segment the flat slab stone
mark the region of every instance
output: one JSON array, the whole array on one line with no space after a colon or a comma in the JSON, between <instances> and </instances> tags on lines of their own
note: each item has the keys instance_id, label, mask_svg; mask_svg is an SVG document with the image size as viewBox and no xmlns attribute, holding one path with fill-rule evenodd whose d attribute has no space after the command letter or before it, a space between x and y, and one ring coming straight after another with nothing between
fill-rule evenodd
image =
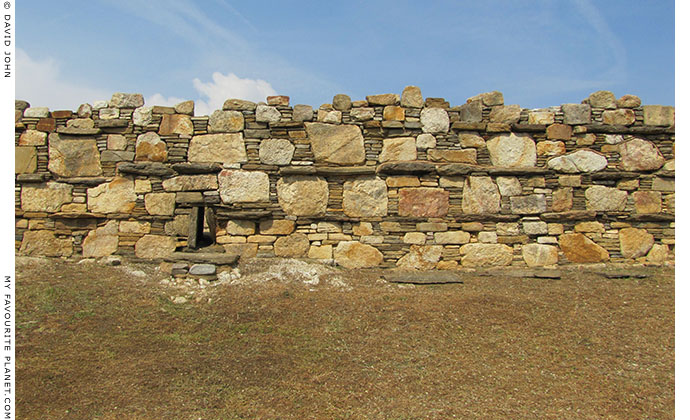
<instances>
[{"instance_id":1,"label":"flat slab stone","mask_svg":"<svg viewBox=\"0 0 690 420\"><path fill-rule=\"evenodd\" d=\"M219 173L222 169L222 166L216 163L178 163L172 165L172 169L176 172L180 174L188 174L190 175L197 174Z\"/></svg>"},{"instance_id":2,"label":"flat slab stone","mask_svg":"<svg viewBox=\"0 0 690 420\"><path fill-rule=\"evenodd\" d=\"M310 142L316 161L320 163L329 163L343 165L363 164L365 160L364 140L360 128L354 125L337 125L321 123L305 123L308 138Z\"/></svg>"},{"instance_id":3,"label":"flat slab stone","mask_svg":"<svg viewBox=\"0 0 690 420\"><path fill-rule=\"evenodd\" d=\"M396 272L384 275L384 279L390 283L413 284L421 285L428 284L463 284L464 282L458 274L447 271L428 271L424 272Z\"/></svg>"},{"instance_id":4,"label":"flat slab stone","mask_svg":"<svg viewBox=\"0 0 690 420\"><path fill-rule=\"evenodd\" d=\"M216 274L216 266L212 264L200 263L202 264L195 264L190 267L189 272L190 275L212 275Z\"/></svg>"},{"instance_id":5,"label":"flat slab stone","mask_svg":"<svg viewBox=\"0 0 690 420\"><path fill-rule=\"evenodd\" d=\"M197 253L191 252L173 252L163 260L173 262L186 261L192 263L224 265L234 265L238 260L240 255L225 253L207 253L201 252Z\"/></svg>"},{"instance_id":6,"label":"flat slab stone","mask_svg":"<svg viewBox=\"0 0 690 420\"><path fill-rule=\"evenodd\" d=\"M175 175L175 172L171 168L164 164L155 162L148 162L134 163L126 162L118 165L117 168L119 172L125 174L140 175L162 177L167 177Z\"/></svg>"}]
</instances>

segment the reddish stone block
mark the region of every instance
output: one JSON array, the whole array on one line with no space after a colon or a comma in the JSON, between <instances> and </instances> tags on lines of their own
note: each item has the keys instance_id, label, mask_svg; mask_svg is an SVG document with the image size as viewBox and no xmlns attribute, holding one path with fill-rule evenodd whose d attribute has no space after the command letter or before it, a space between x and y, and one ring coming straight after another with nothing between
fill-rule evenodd
<instances>
[{"instance_id":1,"label":"reddish stone block","mask_svg":"<svg viewBox=\"0 0 690 420\"><path fill-rule=\"evenodd\" d=\"M447 215L449 208L449 192L439 188L402 188L399 192L399 197L398 212L400 216L423 217L443 217Z\"/></svg>"},{"instance_id":2,"label":"reddish stone block","mask_svg":"<svg viewBox=\"0 0 690 420\"><path fill-rule=\"evenodd\" d=\"M37 124L36 129L37 131L51 132L55 131L56 124L55 123L55 119L53 118L41 118Z\"/></svg>"}]
</instances>

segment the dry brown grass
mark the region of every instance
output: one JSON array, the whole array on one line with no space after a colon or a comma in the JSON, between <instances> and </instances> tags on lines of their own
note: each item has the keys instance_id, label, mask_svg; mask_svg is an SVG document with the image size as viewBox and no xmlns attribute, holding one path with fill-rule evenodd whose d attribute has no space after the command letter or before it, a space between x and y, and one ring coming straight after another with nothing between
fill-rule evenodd
<instances>
[{"instance_id":1,"label":"dry brown grass","mask_svg":"<svg viewBox=\"0 0 690 420\"><path fill-rule=\"evenodd\" d=\"M184 304L171 304L172 289L157 283L163 277L153 273L141 281L123 268L52 260L18 259L17 308L17 355L18 419L315 419L527 419L669 419L674 417L674 282L672 269L649 269L650 277L639 279L612 279L575 271L558 280L468 276L463 284L404 287L380 282L381 271L330 270L318 285L309 285L288 276L263 283L247 281L213 288ZM272 269L266 264L240 267L243 274ZM348 287L330 281L339 276Z\"/></svg>"}]
</instances>

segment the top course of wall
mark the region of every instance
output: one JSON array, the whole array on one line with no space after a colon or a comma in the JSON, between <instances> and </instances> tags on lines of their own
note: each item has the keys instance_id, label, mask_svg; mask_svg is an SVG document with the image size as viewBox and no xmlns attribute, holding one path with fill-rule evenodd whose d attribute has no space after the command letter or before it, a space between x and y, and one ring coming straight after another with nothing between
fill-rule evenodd
<instances>
[{"instance_id":1,"label":"top course of wall","mask_svg":"<svg viewBox=\"0 0 690 420\"><path fill-rule=\"evenodd\" d=\"M470 97L464 105L452 106L442 98L423 98L419 88L408 85L401 94L372 95L358 102L342 94L315 110L309 105L290 106L288 96L270 96L264 104L230 98L209 116L194 116L194 102L186 101L171 107L145 106L142 94L115 93L110 100L81 105L76 111L53 111L16 100L15 120L17 249L21 254L98 257L118 253L157 261L197 243L191 225L206 220L216 250L248 256L286 256L333 260L344 267L397 266L420 269L508 265L533 266L614 261L662 263L673 260L675 196L674 177L675 110L672 106L642 105L639 98L630 94L617 99L610 91L597 91L581 102L536 110L506 104L500 91Z\"/></svg>"}]
</instances>

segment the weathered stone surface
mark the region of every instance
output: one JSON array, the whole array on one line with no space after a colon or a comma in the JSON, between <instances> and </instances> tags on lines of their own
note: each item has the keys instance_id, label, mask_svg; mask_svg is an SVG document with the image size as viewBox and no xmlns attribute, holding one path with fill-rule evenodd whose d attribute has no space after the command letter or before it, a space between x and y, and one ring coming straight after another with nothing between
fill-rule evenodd
<instances>
[{"instance_id":1,"label":"weathered stone surface","mask_svg":"<svg viewBox=\"0 0 690 420\"><path fill-rule=\"evenodd\" d=\"M616 101L616 106L619 108L636 108L641 105L641 101L639 97L632 95L626 94L628 95L624 95Z\"/></svg>"},{"instance_id":2,"label":"weathered stone surface","mask_svg":"<svg viewBox=\"0 0 690 420\"><path fill-rule=\"evenodd\" d=\"M549 168L559 172L568 173L590 173L599 171L605 169L608 164L606 157L594 151L587 149L581 149L581 150L561 156L553 158L547 161L547 165Z\"/></svg>"},{"instance_id":3,"label":"weathered stone surface","mask_svg":"<svg viewBox=\"0 0 690 420\"><path fill-rule=\"evenodd\" d=\"M403 188L399 190L399 197L398 212L400 216L423 217L443 217L448 213L449 207L449 192L439 188L431 188L423 187L421 188Z\"/></svg>"},{"instance_id":4,"label":"weathered stone surface","mask_svg":"<svg viewBox=\"0 0 690 420\"><path fill-rule=\"evenodd\" d=\"M669 194L664 197L664 203L668 212L672 214L675 214L675 194Z\"/></svg>"},{"instance_id":5,"label":"weathered stone surface","mask_svg":"<svg viewBox=\"0 0 690 420\"><path fill-rule=\"evenodd\" d=\"M294 233L288 236L279 237L274 243L274 252L277 257L281 257L296 258L305 257L309 250L310 244L309 240L305 234L301 233Z\"/></svg>"},{"instance_id":6,"label":"weathered stone surface","mask_svg":"<svg viewBox=\"0 0 690 420\"><path fill-rule=\"evenodd\" d=\"M550 141L541 141L536 144L537 156L558 156L564 154L566 150L564 142L560 141Z\"/></svg>"},{"instance_id":7,"label":"weathered stone surface","mask_svg":"<svg viewBox=\"0 0 690 420\"><path fill-rule=\"evenodd\" d=\"M462 231L447 231L445 232L438 232L434 233L434 241L438 244L465 244L470 242L470 233Z\"/></svg>"},{"instance_id":8,"label":"weathered stone surface","mask_svg":"<svg viewBox=\"0 0 690 420\"><path fill-rule=\"evenodd\" d=\"M26 109L30 107L30 106L29 102L23 100L19 100L15 99L15 110L21 111L22 112Z\"/></svg>"},{"instance_id":9,"label":"weathered stone surface","mask_svg":"<svg viewBox=\"0 0 690 420\"><path fill-rule=\"evenodd\" d=\"M499 135L492 138L487 142L487 145L491 161L494 166L509 167L533 167L536 163L536 146L533 140L527 135L510 133L509 135Z\"/></svg>"},{"instance_id":10,"label":"weathered stone surface","mask_svg":"<svg viewBox=\"0 0 690 420\"><path fill-rule=\"evenodd\" d=\"M489 116L489 121L498 123L513 124L518 122L520 117L521 109L520 105L508 105L506 106L497 106L492 109Z\"/></svg>"},{"instance_id":11,"label":"weathered stone surface","mask_svg":"<svg viewBox=\"0 0 690 420\"><path fill-rule=\"evenodd\" d=\"M482 148L486 147L486 142L482 137L477 134L473 133L458 133L458 139L461 147L466 148Z\"/></svg>"},{"instance_id":12,"label":"weathered stone surface","mask_svg":"<svg viewBox=\"0 0 690 420\"><path fill-rule=\"evenodd\" d=\"M209 133L217 133L240 132L244 127L244 118L242 113L238 111L231 111L215 110L209 118L209 122L208 129Z\"/></svg>"},{"instance_id":13,"label":"weathered stone surface","mask_svg":"<svg viewBox=\"0 0 690 420\"><path fill-rule=\"evenodd\" d=\"M55 175L61 177L97 176L102 174L100 158L99 152L95 140L65 140L58 134L52 132L49 136L49 159L48 170Z\"/></svg>"},{"instance_id":14,"label":"weathered stone surface","mask_svg":"<svg viewBox=\"0 0 690 420\"><path fill-rule=\"evenodd\" d=\"M23 186L21 192L21 207L23 211L38 212L58 212L63 204L72 202L72 186L68 184L53 182L49 182L44 184L31 184Z\"/></svg>"},{"instance_id":15,"label":"weathered stone surface","mask_svg":"<svg viewBox=\"0 0 690 420\"><path fill-rule=\"evenodd\" d=\"M71 238L58 238L52 231L46 230L33 230L24 232L19 252L20 254L32 256L63 257L67 257L72 255L73 251Z\"/></svg>"},{"instance_id":16,"label":"weathered stone surface","mask_svg":"<svg viewBox=\"0 0 690 420\"><path fill-rule=\"evenodd\" d=\"M77 110L77 114L79 118L90 118L92 115L92 108L90 104L86 103L84 103L79 106Z\"/></svg>"},{"instance_id":17,"label":"weathered stone surface","mask_svg":"<svg viewBox=\"0 0 690 420\"><path fill-rule=\"evenodd\" d=\"M20 135L18 146L41 146L46 145L47 133L35 130L27 130Z\"/></svg>"},{"instance_id":18,"label":"weathered stone surface","mask_svg":"<svg viewBox=\"0 0 690 420\"><path fill-rule=\"evenodd\" d=\"M599 185L590 186L585 192L586 202L586 207L588 210L599 211L621 211L625 209L628 193L614 188Z\"/></svg>"},{"instance_id":19,"label":"weathered stone surface","mask_svg":"<svg viewBox=\"0 0 690 420\"><path fill-rule=\"evenodd\" d=\"M50 115L49 108L45 107L29 107L24 110L24 117L29 118L48 118Z\"/></svg>"},{"instance_id":20,"label":"weathered stone surface","mask_svg":"<svg viewBox=\"0 0 690 420\"><path fill-rule=\"evenodd\" d=\"M570 261L576 263L595 263L607 261L610 259L608 251L591 240L581 233L567 233L559 236L559 245L565 256Z\"/></svg>"},{"instance_id":21,"label":"weathered stone surface","mask_svg":"<svg viewBox=\"0 0 690 420\"><path fill-rule=\"evenodd\" d=\"M110 150L124 151L127 146L127 139L123 135L115 134L110 134L107 138L107 149Z\"/></svg>"},{"instance_id":22,"label":"weathered stone surface","mask_svg":"<svg viewBox=\"0 0 690 420\"><path fill-rule=\"evenodd\" d=\"M377 177L367 177L344 182L343 195L343 210L346 215L352 217L369 217L386 216L388 212L388 192L386 182Z\"/></svg>"},{"instance_id":23,"label":"weathered stone surface","mask_svg":"<svg viewBox=\"0 0 690 420\"><path fill-rule=\"evenodd\" d=\"M189 270L189 275L196 275L203 276L212 275L216 274L217 269L214 264L193 264Z\"/></svg>"},{"instance_id":24,"label":"weathered stone surface","mask_svg":"<svg viewBox=\"0 0 690 420\"><path fill-rule=\"evenodd\" d=\"M575 232L588 233L605 233L606 229L602 223L595 221L590 221L586 222L581 222L577 223L574 227Z\"/></svg>"},{"instance_id":25,"label":"weathered stone surface","mask_svg":"<svg viewBox=\"0 0 690 420\"><path fill-rule=\"evenodd\" d=\"M522 253L523 259L528 266L532 267L554 265L558 263L558 248L550 245L538 244L533 243L531 244L527 244L522 247Z\"/></svg>"},{"instance_id":26,"label":"weathered stone surface","mask_svg":"<svg viewBox=\"0 0 690 420\"><path fill-rule=\"evenodd\" d=\"M204 201L202 192L198 191L188 191L184 192L179 192L175 193L175 202L184 204L199 203L203 203ZM136 190L136 183L135 188Z\"/></svg>"},{"instance_id":27,"label":"weathered stone surface","mask_svg":"<svg viewBox=\"0 0 690 420\"><path fill-rule=\"evenodd\" d=\"M270 219L259 222L259 231L261 235L288 235L292 233L295 229L295 222L290 220L283 220Z\"/></svg>"},{"instance_id":28,"label":"weathered stone surface","mask_svg":"<svg viewBox=\"0 0 690 420\"><path fill-rule=\"evenodd\" d=\"M511 212L515 214L540 214L546 211L546 200L544 194L532 194L525 196L516 196L510 197Z\"/></svg>"},{"instance_id":29,"label":"weathered stone surface","mask_svg":"<svg viewBox=\"0 0 690 420\"><path fill-rule=\"evenodd\" d=\"M281 115L279 111L275 107L271 106L263 105L259 104L256 109L256 122L262 122L271 123L280 121Z\"/></svg>"},{"instance_id":30,"label":"weathered stone surface","mask_svg":"<svg viewBox=\"0 0 690 420\"><path fill-rule=\"evenodd\" d=\"M633 197L635 204L635 209L638 214L647 214L660 213L662 209L662 198L661 193L653 191L637 191L633 193Z\"/></svg>"},{"instance_id":31,"label":"weathered stone surface","mask_svg":"<svg viewBox=\"0 0 690 420\"><path fill-rule=\"evenodd\" d=\"M422 129L424 133L448 133L450 122L448 114L444 109L438 108L424 108L421 112L420 120L422 125Z\"/></svg>"},{"instance_id":32,"label":"weathered stone surface","mask_svg":"<svg viewBox=\"0 0 690 420\"><path fill-rule=\"evenodd\" d=\"M166 235L177 236L187 236L189 232L189 215L184 214L182 215L176 215L172 221L166 222L165 227L164 227ZM143 233L148 233L147 231Z\"/></svg>"},{"instance_id":33,"label":"weathered stone surface","mask_svg":"<svg viewBox=\"0 0 690 420\"><path fill-rule=\"evenodd\" d=\"M467 99L467 102L470 103L477 101L482 103L487 106L496 106L503 105L504 101L503 94L498 91L488 92L479 94Z\"/></svg>"},{"instance_id":34,"label":"weathered stone surface","mask_svg":"<svg viewBox=\"0 0 690 420\"><path fill-rule=\"evenodd\" d=\"M144 236L137 241L135 245L135 254L138 258L147 259L162 259L170 256L176 250L176 242L175 238L169 236L155 235L149 235Z\"/></svg>"},{"instance_id":35,"label":"weathered stone surface","mask_svg":"<svg viewBox=\"0 0 690 420\"><path fill-rule=\"evenodd\" d=\"M134 125L145 126L151 124L153 119L153 107L149 106L141 106L143 107L136 108L133 113L132 118Z\"/></svg>"},{"instance_id":36,"label":"weathered stone surface","mask_svg":"<svg viewBox=\"0 0 690 420\"><path fill-rule=\"evenodd\" d=\"M461 265L467 267L481 267L504 266L511 264L513 257L513 248L504 244L473 243L460 246L459 252L462 256Z\"/></svg>"},{"instance_id":37,"label":"weathered stone surface","mask_svg":"<svg viewBox=\"0 0 690 420\"><path fill-rule=\"evenodd\" d=\"M96 258L108 256L116 252L118 248L118 221L112 220L105 225L89 232L82 244L83 256L87 258Z\"/></svg>"},{"instance_id":38,"label":"weathered stone surface","mask_svg":"<svg viewBox=\"0 0 690 420\"><path fill-rule=\"evenodd\" d=\"M36 148L32 146L15 146L15 174L26 174L33 173L37 171L37 167L38 157Z\"/></svg>"},{"instance_id":39,"label":"weathered stone surface","mask_svg":"<svg viewBox=\"0 0 690 420\"><path fill-rule=\"evenodd\" d=\"M333 98L332 104L334 109L340 111L344 111L349 110L352 106L352 102L350 96L343 94L336 94Z\"/></svg>"},{"instance_id":40,"label":"weathered stone surface","mask_svg":"<svg viewBox=\"0 0 690 420\"><path fill-rule=\"evenodd\" d=\"M451 162L460 163L477 164L477 149L467 149L457 150L459 149L445 150L431 149L427 151L428 159L435 162Z\"/></svg>"},{"instance_id":41,"label":"weathered stone surface","mask_svg":"<svg viewBox=\"0 0 690 420\"><path fill-rule=\"evenodd\" d=\"M317 121L326 123L335 124L340 124L342 121L342 111L329 110L319 109L317 112Z\"/></svg>"},{"instance_id":42,"label":"weathered stone surface","mask_svg":"<svg viewBox=\"0 0 690 420\"><path fill-rule=\"evenodd\" d=\"M152 215L173 215L175 207L175 193L150 193L145 195L145 207L148 213Z\"/></svg>"},{"instance_id":43,"label":"weathered stone surface","mask_svg":"<svg viewBox=\"0 0 690 420\"><path fill-rule=\"evenodd\" d=\"M289 106L290 97L285 95L276 95L272 96L267 96L266 100L268 105L273 106L282 106L286 107Z\"/></svg>"},{"instance_id":44,"label":"weathered stone surface","mask_svg":"<svg viewBox=\"0 0 690 420\"><path fill-rule=\"evenodd\" d=\"M187 100L189 101L184 101L174 105L174 109L175 113L180 114L182 114L192 116L194 115L195 103L191 100Z\"/></svg>"},{"instance_id":45,"label":"weathered stone surface","mask_svg":"<svg viewBox=\"0 0 690 420\"><path fill-rule=\"evenodd\" d=\"M174 175L175 172L168 166L158 162L139 162L135 163L125 162L117 165L117 168L120 173L126 174L150 176L163 177Z\"/></svg>"},{"instance_id":46,"label":"weathered stone surface","mask_svg":"<svg viewBox=\"0 0 690 420\"><path fill-rule=\"evenodd\" d=\"M463 105L459 107L460 119L461 122L470 123L476 123L482 121L482 115L483 107L481 101L475 101Z\"/></svg>"},{"instance_id":47,"label":"weathered stone surface","mask_svg":"<svg viewBox=\"0 0 690 420\"><path fill-rule=\"evenodd\" d=\"M671 106L651 105L646 105L643 107L644 125L665 126L670 126L675 124L675 108Z\"/></svg>"},{"instance_id":48,"label":"weathered stone surface","mask_svg":"<svg viewBox=\"0 0 690 420\"><path fill-rule=\"evenodd\" d=\"M573 201L573 197L572 188L568 187L564 188L560 188L555 190L552 195L552 211L557 212L564 212L568 211L572 209Z\"/></svg>"},{"instance_id":49,"label":"weathered stone surface","mask_svg":"<svg viewBox=\"0 0 690 420\"><path fill-rule=\"evenodd\" d=\"M226 133L222 134L211 134L194 136L190 142L188 152L188 162L212 162L224 164L243 163L247 162L247 156L244 139L242 133Z\"/></svg>"},{"instance_id":50,"label":"weathered stone surface","mask_svg":"<svg viewBox=\"0 0 690 420\"><path fill-rule=\"evenodd\" d=\"M227 204L257 202L269 201L269 177L265 172L255 171L233 170L223 170L218 175L219 191L222 202Z\"/></svg>"},{"instance_id":51,"label":"weathered stone surface","mask_svg":"<svg viewBox=\"0 0 690 420\"><path fill-rule=\"evenodd\" d=\"M87 189L87 204L90 211L96 213L129 213L134 209L137 196L134 190L134 182L130 179L120 177L116 177L112 181Z\"/></svg>"},{"instance_id":52,"label":"weathered stone surface","mask_svg":"<svg viewBox=\"0 0 690 420\"><path fill-rule=\"evenodd\" d=\"M544 235L548 233L548 226L546 222L540 221L523 221L523 229L525 234L530 235Z\"/></svg>"},{"instance_id":53,"label":"weathered stone surface","mask_svg":"<svg viewBox=\"0 0 690 420\"><path fill-rule=\"evenodd\" d=\"M371 105L379 106L394 105L399 103L400 99L399 95L395 94L380 94L378 95L372 95L366 96L367 102Z\"/></svg>"},{"instance_id":54,"label":"weathered stone surface","mask_svg":"<svg viewBox=\"0 0 690 420\"><path fill-rule=\"evenodd\" d=\"M553 124L555 120L555 114L551 111L535 111L537 110L528 112L528 124L532 124L547 125Z\"/></svg>"},{"instance_id":55,"label":"weathered stone surface","mask_svg":"<svg viewBox=\"0 0 690 420\"><path fill-rule=\"evenodd\" d=\"M562 108L564 115L564 124L572 125L583 124L589 124L591 121L591 110L590 105L586 104L563 104Z\"/></svg>"},{"instance_id":56,"label":"weathered stone surface","mask_svg":"<svg viewBox=\"0 0 690 420\"><path fill-rule=\"evenodd\" d=\"M406 86L403 90L401 98L401 104L403 107L420 108L424 107L424 101L421 92L420 88L416 86Z\"/></svg>"},{"instance_id":57,"label":"weathered stone surface","mask_svg":"<svg viewBox=\"0 0 690 420\"><path fill-rule=\"evenodd\" d=\"M443 247L439 245L411 245L409 253L400 258L395 264L400 268L406 270L430 270L435 268L441 257Z\"/></svg>"},{"instance_id":58,"label":"weathered stone surface","mask_svg":"<svg viewBox=\"0 0 690 420\"><path fill-rule=\"evenodd\" d=\"M293 109L293 121L311 121L313 118L313 107L309 105L295 105Z\"/></svg>"},{"instance_id":59,"label":"weathered stone surface","mask_svg":"<svg viewBox=\"0 0 690 420\"><path fill-rule=\"evenodd\" d=\"M316 259L329 260L333 258L333 245L322 245L320 246L311 246L307 254L308 258Z\"/></svg>"},{"instance_id":60,"label":"weathered stone surface","mask_svg":"<svg viewBox=\"0 0 690 420\"><path fill-rule=\"evenodd\" d=\"M254 111L256 108L256 103L240 99L229 99L224 102L223 106L223 110L251 111Z\"/></svg>"},{"instance_id":61,"label":"weathered stone surface","mask_svg":"<svg viewBox=\"0 0 690 420\"><path fill-rule=\"evenodd\" d=\"M415 160L417 159L417 151L415 138L411 137L404 137L402 138L392 138L383 140L383 147L379 157L379 162Z\"/></svg>"},{"instance_id":62,"label":"weathered stone surface","mask_svg":"<svg viewBox=\"0 0 690 420\"><path fill-rule=\"evenodd\" d=\"M500 197L499 190L497 186L489 176L470 176L466 178L463 190L462 207L464 213L472 214L493 213L498 213L500 210Z\"/></svg>"},{"instance_id":63,"label":"weathered stone surface","mask_svg":"<svg viewBox=\"0 0 690 420\"><path fill-rule=\"evenodd\" d=\"M351 269L374 267L380 265L383 261L383 254L377 249L372 246L353 241L340 241L333 254L336 264Z\"/></svg>"},{"instance_id":64,"label":"weathered stone surface","mask_svg":"<svg viewBox=\"0 0 690 420\"><path fill-rule=\"evenodd\" d=\"M101 162L116 162L129 161L133 161L135 157L135 153L127 151L106 150L101 153Z\"/></svg>"},{"instance_id":65,"label":"weathered stone surface","mask_svg":"<svg viewBox=\"0 0 690 420\"><path fill-rule=\"evenodd\" d=\"M130 94L117 92L113 94L111 99L109 103L111 107L120 108L136 108L140 107L144 105L144 99L142 94L134 93Z\"/></svg>"},{"instance_id":66,"label":"weathered stone surface","mask_svg":"<svg viewBox=\"0 0 690 420\"><path fill-rule=\"evenodd\" d=\"M650 250L647 255L647 263L654 264L661 264L669 260L669 254L670 254L668 245L664 244L654 244Z\"/></svg>"},{"instance_id":67,"label":"weathered stone surface","mask_svg":"<svg viewBox=\"0 0 690 420\"><path fill-rule=\"evenodd\" d=\"M506 197L514 196L522 194L522 188L520 183L517 177L500 177L500 176L495 179L501 196L508 196Z\"/></svg>"},{"instance_id":68,"label":"weathered stone surface","mask_svg":"<svg viewBox=\"0 0 690 420\"><path fill-rule=\"evenodd\" d=\"M254 221L250 220L228 220L227 224L225 229L228 235L253 235L256 230L256 225ZM291 229L288 233L292 233ZM272 221L266 221L271 223Z\"/></svg>"},{"instance_id":69,"label":"weathered stone surface","mask_svg":"<svg viewBox=\"0 0 690 420\"><path fill-rule=\"evenodd\" d=\"M317 163L329 163L343 165L352 165L363 164L365 160L364 140L361 131L358 126L350 125L336 125L320 123L305 123L307 134Z\"/></svg>"},{"instance_id":70,"label":"weathered stone surface","mask_svg":"<svg viewBox=\"0 0 690 420\"><path fill-rule=\"evenodd\" d=\"M287 176L289 177L280 178L277 183L277 190L278 200L281 207L287 214L297 216L317 216L325 214L329 195L328 184L324 178L313 176Z\"/></svg>"},{"instance_id":71,"label":"weathered stone surface","mask_svg":"<svg viewBox=\"0 0 690 420\"><path fill-rule=\"evenodd\" d=\"M407 244L412 244L421 245L425 244L426 240L426 234L421 232L408 232L404 235L403 240L403 242Z\"/></svg>"},{"instance_id":72,"label":"weathered stone surface","mask_svg":"<svg viewBox=\"0 0 690 420\"><path fill-rule=\"evenodd\" d=\"M675 180L671 178L659 177L658 176L653 178L652 185L652 190L657 191L664 191L671 192L675 191Z\"/></svg>"},{"instance_id":73,"label":"weathered stone surface","mask_svg":"<svg viewBox=\"0 0 690 420\"><path fill-rule=\"evenodd\" d=\"M436 146L436 139L433 135L426 133L418 136L417 135L416 142L416 147L419 149L424 149L435 148Z\"/></svg>"},{"instance_id":74,"label":"weathered stone surface","mask_svg":"<svg viewBox=\"0 0 690 420\"><path fill-rule=\"evenodd\" d=\"M262 163L270 165L277 165L282 166L290 164L296 147L288 140L284 139L266 139L261 142L259 152L259 156Z\"/></svg>"},{"instance_id":75,"label":"weathered stone surface","mask_svg":"<svg viewBox=\"0 0 690 420\"><path fill-rule=\"evenodd\" d=\"M546 134L548 139L557 140L569 140L572 136L572 127L568 125L562 124L550 124L546 130Z\"/></svg>"},{"instance_id":76,"label":"weathered stone surface","mask_svg":"<svg viewBox=\"0 0 690 420\"><path fill-rule=\"evenodd\" d=\"M384 108L383 113L383 119L386 121L405 121L405 112L403 108L399 106L393 105L389 105Z\"/></svg>"},{"instance_id":77,"label":"weathered stone surface","mask_svg":"<svg viewBox=\"0 0 690 420\"><path fill-rule=\"evenodd\" d=\"M387 186L392 188L407 187L417 187L421 185L418 177L410 176L391 176L386 178L386 182Z\"/></svg>"},{"instance_id":78,"label":"weathered stone surface","mask_svg":"<svg viewBox=\"0 0 690 420\"><path fill-rule=\"evenodd\" d=\"M159 135L153 132L148 132L138 136L136 143L136 151L135 160L138 161L163 162L167 160L168 153L166 143L160 139Z\"/></svg>"},{"instance_id":79,"label":"weathered stone surface","mask_svg":"<svg viewBox=\"0 0 690 420\"><path fill-rule=\"evenodd\" d=\"M104 109L100 109L98 115L99 115L99 119L104 120L112 120L119 119L120 115L120 110L117 108L102 108Z\"/></svg>"},{"instance_id":80,"label":"weathered stone surface","mask_svg":"<svg viewBox=\"0 0 690 420\"><path fill-rule=\"evenodd\" d=\"M631 228L624 228L619 231L620 250L624 258L638 258L647 254L654 244L654 236L648 233L645 229Z\"/></svg>"},{"instance_id":81,"label":"weathered stone surface","mask_svg":"<svg viewBox=\"0 0 690 420\"><path fill-rule=\"evenodd\" d=\"M664 165L665 161L664 157L654 143L639 138L635 138L619 145L620 161L619 166L621 170L628 171L638 171L655 170L660 168Z\"/></svg>"},{"instance_id":82,"label":"weathered stone surface","mask_svg":"<svg viewBox=\"0 0 690 420\"><path fill-rule=\"evenodd\" d=\"M373 119L375 115L375 111L374 108L367 107L355 108L350 111L350 117L356 121L367 121Z\"/></svg>"},{"instance_id":83,"label":"weathered stone surface","mask_svg":"<svg viewBox=\"0 0 690 420\"><path fill-rule=\"evenodd\" d=\"M99 110L105 108L107 108L109 105L109 101L103 100L97 100L96 102L95 100L92 109L95 110Z\"/></svg>"},{"instance_id":84,"label":"weathered stone surface","mask_svg":"<svg viewBox=\"0 0 690 420\"><path fill-rule=\"evenodd\" d=\"M624 142L624 139L622 135L616 135L606 134L605 137L605 142L608 144L619 144Z\"/></svg>"},{"instance_id":85,"label":"weathered stone surface","mask_svg":"<svg viewBox=\"0 0 690 420\"><path fill-rule=\"evenodd\" d=\"M119 232L123 233L144 234L150 233L151 227L151 222L127 221L122 220L119 224ZM185 227L189 226L185 223Z\"/></svg>"},{"instance_id":86,"label":"weathered stone surface","mask_svg":"<svg viewBox=\"0 0 690 420\"><path fill-rule=\"evenodd\" d=\"M614 94L610 91L600 90L589 95L589 96L584 102L589 104L591 107L611 109L616 109L616 99Z\"/></svg>"},{"instance_id":87,"label":"weathered stone surface","mask_svg":"<svg viewBox=\"0 0 690 420\"><path fill-rule=\"evenodd\" d=\"M165 180L161 183L165 191L175 192L184 191L194 191L213 190L218 189L218 177L213 174L205 174L201 175L182 175Z\"/></svg>"},{"instance_id":88,"label":"weathered stone surface","mask_svg":"<svg viewBox=\"0 0 690 420\"><path fill-rule=\"evenodd\" d=\"M159 130L159 135L172 135L176 134L183 135L192 135L194 131L193 123L188 115L180 114L164 114L162 118ZM235 131L228 128L226 131ZM213 132L213 130L209 127L209 131Z\"/></svg>"},{"instance_id":89,"label":"weathered stone surface","mask_svg":"<svg viewBox=\"0 0 690 420\"><path fill-rule=\"evenodd\" d=\"M604 111L602 114L602 120L604 124L617 125L622 125L626 126L634 124L635 120L635 112L631 109L619 109L615 110Z\"/></svg>"}]
</instances>

